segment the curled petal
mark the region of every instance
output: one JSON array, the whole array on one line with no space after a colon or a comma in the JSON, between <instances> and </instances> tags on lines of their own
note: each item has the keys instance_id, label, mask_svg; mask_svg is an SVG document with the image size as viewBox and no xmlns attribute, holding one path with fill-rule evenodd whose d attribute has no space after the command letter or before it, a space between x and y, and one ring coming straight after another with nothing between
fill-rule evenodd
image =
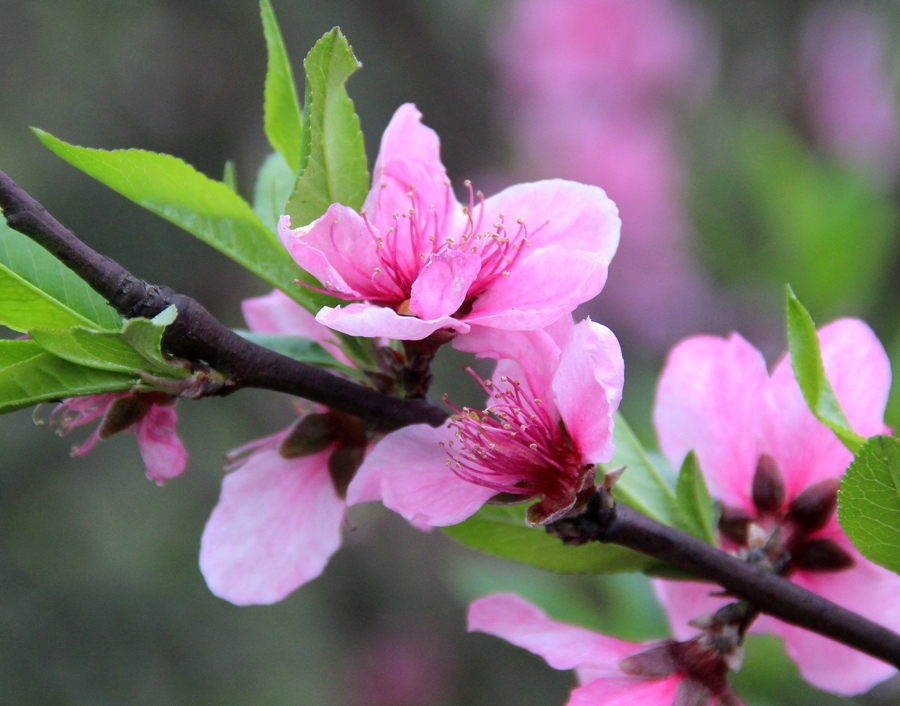
<instances>
[{"instance_id":1,"label":"curled petal","mask_svg":"<svg viewBox=\"0 0 900 706\"><path fill-rule=\"evenodd\" d=\"M153 404L147 414L135 424L136 437L140 452L145 464L147 477L160 485L164 482L183 473L187 459L187 453L175 430L177 416L173 405Z\"/></svg>"},{"instance_id":2,"label":"curled petal","mask_svg":"<svg viewBox=\"0 0 900 706\"><path fill-rule=\"evenodd\" d=\"M430 257L412 285L410 303L410 311L423 320L433 320L452 315L460 308L466 298L470 286L477 276L481 267L481 261L478 255L465 251L448 249Z\"/></svg>"},{"instance_id":3,"label":"curled petal","mask_svg":"<svg viewBox=\"0 0 900 706\"><path fill-rule=\"evenodd\" d=\"M434 320L424 320L409 316L402 316L389 308L367 304L355 303L345 306L333 307L323 307L315 317L318 322L333 329L353 336L384 337L402 340L420 340L443 328L453 329L462 333L469 332L468 324L446 315Z\"/></svg>"},{"instance_id":4,"label":"curled petal","mask_svg":"<svg viewBox=\"0 0 900 706\"><path fill-rule=\"evenodd\" d=\"M451 441L453 435L446 427L436 429L427 425L412 425L391 433L379 442L363 463L357 475L348 488L347 500L349 505L364 501L373 494L372 477L381 478L381 495L385 506L396 512L421 529L458 524L473 515L496 491L463 480L451 471L447 464L449 457L439 444Z\"/></svg>"},{"instance_id":5,"label":"curled petal","mask_svg":"<svg viewBox=\"0 0 900 706\"><path fill-rule=\"evenodd\" d=\"M551 620L545 613L515 594L505 593L478 599L471 604L468 613L468 630L483 632L497 636L544 658L550 666L562 670L581 668L589 668L596 679L602 676L625 677L617 665L622 659L642 649L643 645L631 643L601 635L586 629Z\"/></svg>"},{"instance_id":6,"label":"curled petal","mask_svg":"<svg viewBox=\"0 0 900 706\"><path fill-rule=\"evenodd\" d=\"M208 522L201 539L200 567L210 589L216 595L238 605L270 604L280 600L300 586L318 576L340 544L345 504L336 495L327 467L330 451L293 459L285 459L271 446L252 455L243 466L225 477L219 501Z\"/></svg>"},{"instance_id":7,"label":"curled petal","mask_svg":"<svg viewBox=\"0 0 900 706\"><path fill-rule=\"evenodd\" d=\"M606 327L586 319L575 326L573 338L563 351L553 382L557 408L569 434L588 463L605 462L611 460L614 450L612 436L614 416L621 400L624 381L624 363L618 341L612 332Z\"/></svg>"}]
</instances>

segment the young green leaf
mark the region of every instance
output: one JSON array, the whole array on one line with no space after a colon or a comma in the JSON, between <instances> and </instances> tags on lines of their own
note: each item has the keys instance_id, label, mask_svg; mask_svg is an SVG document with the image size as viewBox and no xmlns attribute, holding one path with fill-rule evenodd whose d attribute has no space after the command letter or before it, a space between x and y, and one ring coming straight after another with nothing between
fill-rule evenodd
<instances>
[{"instance_id":1,"label":"young green leaf","mask_svg":"<svg viewBox=\"0 0 900 706\"><path fill-rule=\"evenodd\" d=\"M692 450L686 457L681 467L676 486L676 494L681 520L679 527L690 534L711 544L715 544L714 510L711 498L695 454Z\"/></svg>"},{"instance_id":2,"label":"young green leaf","mask_svg":"<svg viewBox=\"0 0 900 706\"><path fill-rule=\"evenodd\" d=\"M4 266L0 264L0 323L16 331L25 332L34 327L63 327L91 325L90 321L19 276Z\"/></svg>"},{"instance_id":3,"label":"young green leaf","mask_svg":"<svg viewBox=\"0 0 900 706\"><path fill-rule=\"evenodd\" d=\"M0 217L0 265L45 294L48 299L55 301L75 314L83 317L90 327L116 331L120 329L123 321L112 307L73 272L42 247L24 235L9 228ZM4 304L0 308L8 308Z\"/></svg>"},{"instance_id":4,"label":"young green leaf","mask_svg":"<svg viewBox=\"0 0 900 706\"><path fill-rule=\"evenodd\" d=\"M337 27L319 39L305 59L306 89L304 112L304 127L299 177L286 209L294 227L306 225L323 214L332 203L339 203L358 210L364 202L369 186L369 179L363 137L353 103L346 91L345 82L360 66L344 36Z\"/></svg>"},{"instance_id":5,"label":"young green leaf","mask_svg":"<svg viewBox=\"0 0 900 706\"><path fill-rule=\"evenodd\" d=\"M807 404L814 415L834 432L850 451L855 453L866 440L853 431L827 378L822 361L818 337L814 322L788 285L787 290L787 329L789 349L793 371Z\"/></svg>"},{"instance_id":6,"label":"young green leaf","mask_svg":"<svg viewBox=\"0 0 900 706\"><path fill-rule=\"evenodd\" d=\"M290 63L271 3L267 0L260 0L260 9L268 56L268 60L264 96L264 127L267 138L272 148L282 155L295 175L299 169L301 157L301 146L303 125L295 83Z\"/></svg>"},{"instance_id":7,"label":"young green leaf","mask_svg":"<svg viewBox=\"0 0 900 706\"><path fill-rule=\"evenodd\" d=\"M140 381L133 375L81 366L62 359L45 351L34 341L8 341L0 341L0 413L5 413L44 402L54 401L69 397L130 390Z\"/></svg>"},{"instance_id":8,"label":"young green leaf","mask_svg":"<svg viewBox=\"0 0 900 706\"><path fill-rule=\"evenodd\" d=\"M679 512L674 491L657 469L621 414L616 415L614 434L615 452L612 461L601 466L606 472L624 466L625 470L613 489L613 494L616 500L668 525L678 524Z\"/></svg>"},{"instance_id":9,"label":"young green leaf","mask_svg":"<svg viewBox=\"0 0 900 706\"><path fill-rule=\"evenodd\" d=\"M297 266L273 232L263 224L248 204L225 184L208 178L176 157L138 150L120 150L106 151L70 145L43 131L35 129L35 133L45 146L69 163L140 205L183 228L283 291L310 311L316 312L325 304L333 303L333 298L294 284L297 279L310 284L317 284L314 278Z\"/></svg>"},{"instance_id":10,"label":"young green leaf","mask_svg":"<svg viewBox=\"0 0 900 706\"><path fill-rule=\"evenodd\" d=\"M455 540L485 553L561 573L613 573L642 571L660 564L657 560L616 545L593 542L582 546L568 546L539 528L528 527L525 523L526 505L506 506L492 506L488 505L461 524L444 528L445 532Z\"/></svg>"},{"instance_id":11,"label":"young green leaf","mask_svg":"<svg viewBox=\"0 0 900 706\"><path fill-rule=\"evenodd\" d=\"M841 526L858 550L868 559L895 572L900 573L900 439L889 436L873 436L866 441L843 477L838 495L838 516Z\"/></svg>"},{"instance_id":12,"label":"young green leaf","mask_svg":"<svg viewBox=\"0 0 900 706\"><path fill-rule=\"evenodd\" d=\"M236 165L233 160L230 159L226 161L223 172L223 177L222 182L233 192L238 193Z\"/></svg>"},{"instance_id":13,"label":"young green leaf","mask_svg":"<svg viewBox=\"0 0 900 706\"><path fill-rule=\"evenodd\" d=\"M277 232L277 224L281 215L285 213L286 204L292 193L296 179L296 174L289 166L281 154L274 152L267 157L259 171L255 186L253 207L260 220L274 232Z\"/></svg>"},{"instance_id":14,"label":"young green leaf","mask_svg":"<svg viewBox=\"0 0 900 706\"><path fill-rule=\"evenodd\" d=\"M164 371L168 377L179 378L185 378L190 375L189 371L171 364L161 352L161 339L166 327L175 321L177 314L176 308L173 304L152 319L140 318L130 319L123 328L122 335L123 340L135 350L143 358L157 369Z\"/></svg>"}]
</instances>

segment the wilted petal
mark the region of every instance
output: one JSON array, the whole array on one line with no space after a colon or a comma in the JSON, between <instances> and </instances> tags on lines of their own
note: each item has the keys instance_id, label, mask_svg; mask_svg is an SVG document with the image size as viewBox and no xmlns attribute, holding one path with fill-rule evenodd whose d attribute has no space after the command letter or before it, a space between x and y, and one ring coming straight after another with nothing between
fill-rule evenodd
<instances>
[{"instance_id":1,"label":"wilted petal","mask_svg":"<svg viewBox=\"0 0 900 706\"><path fill-rule=\"evenodd\" d=\"M675 346L669 355L658 385L654 417L661 449L677 468L690 450L695 450L712 496L733 507L751 510L750 491L753 477L761 451L761 429L765 413L765 394L768 378L765 362L760 353L736 333L726 339L710 336L700 336L687 339Z\"/></svg>"},{"instance_id":2,"label":"wilted petal","mask_svg":"<svg viewBox=\"0 0 900 706\"><path fill-rule=\"evenodd\" d=\"M624 381L624 363L618 341L609 329L588 319L576 325L571 342L563 351L553 382L557 408L576 447L589 463L606 462L612 458L614 447L612 437L614 415L621 400Z\"/></svg>"},{"instance_id":3,"label":"wilted petal","mask_svg":"<svg viewBox=\"0 0 900 706\"><path fill-rule=\"evenodd\" d=\"M644 645L631 643L604 636L586 629L554 621L539 609L515 594L505 593L490 596L476 600L470 606L468 614L468 630L484 632L504 639L513 644L528 650L544 658L550 666L561 670L589 667L598 678L601 674L617 677L624 677L617 665L622 659L642 649Z\"/></svg>"},{"instance_id":4,"label":"wilted petal","mask_svg":"<svg viewBox=\"0 0 900 706\"><path fill-rule=\"evenodd\" d=\"M336 495L327 467L330 450L299 458L283 459L275 448L270 446L252 455L243 466L225 477L219 501L206 526L201 540L200 567L210 589L216 595L238 605L270 604L280 600L300 586L318 576L340 544L345 504Z\"/></svg>"},{"instance_id":5,"label":"wilted petal","mask_svg":"<svg viewBox=\"0 0 900 706\"><path fill-rule=\"evenodd\" d=\"M410 316L401 316L390 308L367 304L354 303L345 306L331 307L323 307L315 317L318 322L333 329L353 336L384 337L402 340L420 340L443 328L450 328L465 334L469 329L468 324L448 316L443 316L433 320L424 320Z\"/></svg>"},{"instance_id":6,"label":"wilted petal","mask_svg":"<svg viewBox=\"0 0 900 706\"><path fill-rule=\"evenodd\" d=\"M175 430L177 416L173 405L165 405L153 404L147 414L135 424L136 436L140 452L145 464L147 477L160 484L183 473L186 465L187 453Z\"/></svg>"},{"instance_id":7,"label":"wilted petal","mask_svg":"<svg viewBox=\"0 0 900 706\"><path fill-rule=\"evenodd\" d=\"M445 427L436 429L424 424L405 427L388 435L378 443L363 463L356 477L348 489L348 505L363 501L373 494L371 475L381 479L381 495L385 506L395 511L420 529L458 524L476 512L496 491L460 479L448 466L449 457L439 443L453 439L452 433Z\"/></svg>"}]
</instances>

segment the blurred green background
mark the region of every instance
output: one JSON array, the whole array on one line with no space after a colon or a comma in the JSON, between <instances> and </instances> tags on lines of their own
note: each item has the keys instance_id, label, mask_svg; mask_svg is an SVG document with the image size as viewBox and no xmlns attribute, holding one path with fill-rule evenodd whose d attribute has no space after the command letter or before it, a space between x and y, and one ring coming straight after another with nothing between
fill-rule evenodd
<instances>
[{"instance_id":1,"label":"blurred green background","mask_svg":"<svg viewBox=\"0 0 900 706\"><path fill-rule=\"evenodd\" d=\"M30 410L0 417L0 704L307 704L421 706L562 704L574 678L493 637L464 634L466 602L493 589L518 590L556 616L636 640L665 633L664 619L643 577L560 577L474 554L439 533L421 534L379 507L352 509L344 546L321 577L274 607L236 608L210 595L196 566L200 533L217 497L225 451L284 427L292 417L290 399L246 391L232 398L179 403L179 430L191 454L187 474L159 489L146 479L131 435L109 439L83 460L68 457L72 443L33 423ZM713 300L729 305L685 312L683 327L649 338L614 307L589 311L601 321L620 322L628 372L624 412L648 444L653 443L650 413L654 380L676 333L741 331L773 360L784 347L780 310L783 284L789 280L819 322L847 313L867 318L900 363L900 275L897 180L868 178L865 168L837 158L817 143L804 114L798 58L802 26L819 3L770 0L711 0L690 5L703 19L708 45L704 88L670 116L685 176L680 201L688 227L684 243ZM191 237L95 183L43 149L26 128L36 125L76 144L105 148L136 147L175 154L215 178L229 158L236 160L240 192L249 198L256 171L269 150L261 128L265 47L254 0L0 0L0 166L81 238L146 280L169 285L198 299L229 325L241 326L240 299L267 291L261 283ZM345 0L276 2L275 7L298 76L303 54L325 30L340 24L365 67L349 83L373 161L380 134L397 105L413 100L442 138L444 161L456 185L470 177L487 192L554 167L529 165L512 113L524 111L504 79L513 3L466 0ZM900 703L900 684L895 679L852 701L829 696L804 686L776 640L753 639L737 686L748 704ZM462 357L448 353L439 360L435 390L460 390L456 403L481 403L461 371ZM896 2L858 4L883 20L893 68L900 62ZM887 421L900 425L900 396L895 396ZM609 288L630 273L613 263Z\"/></svg>"}]
</instances>

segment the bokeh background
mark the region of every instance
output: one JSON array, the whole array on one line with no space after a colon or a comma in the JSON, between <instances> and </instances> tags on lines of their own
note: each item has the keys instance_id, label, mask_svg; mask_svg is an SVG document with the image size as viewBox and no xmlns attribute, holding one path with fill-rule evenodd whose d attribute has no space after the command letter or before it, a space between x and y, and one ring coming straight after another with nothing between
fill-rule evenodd
<instances>
[{"instance_id":1,"label":"bokeh background","mask_svg":"<svg viewBox=\"0 0 900 706\"><path fill-rule=\"evenodd\" d=\"M610 325L621 338L628 368L624 412L647 444L654 444L650 415L655 378L670 345L688 333L740 331L774 361L783 349L783 284L789 281L820 323L847 313L867 318L900 364L900 190L900 7L896 2L741 0L274 0L298 76L303 55L325 30L340 24L365 67L349 83L373 159L380 134L397 104L414 100L442 138L444 160L456 184L469 177L488 194L517 181L558 175L604 186L622 209L623 239L605 291L581 312ZM25 410L0 418L0 704L332 704L340 706L562 705L574 678L497 639L463 632L466 601L493 589L516 589L557 616L635 640L665 633L664 621L642 576L564 577L473 554L437 532L423 535L377 507L356 508L349 516L345 545L319 579L275 606L238 609L210 595L196 566L200 534L217 497L225 451L283 427L291 418L290 400L271 394L244 392L231 398L179 404L180 430L191 454L188 473L160 489L145 479L133 437L112 438L84 459L70 459L71 439L59 439ZM97 184L45 151L26 128L37 125L72 143L104 148L137 147L178 155L210 176L219 177L228 158L236 161L240 191L250 198L256 171L268 152L261 120L265 49L254 0L0 0L0 165L82 238L138 275L195 296L229 325L240 326L240 299L266 292L261 283L189 236ZM895 679L852 701L829 696L803 685L776 640L755 638L736 684L748 704L900 704L900 685ZM436 390L453 386L461 402L481 403L461 373L461 358L448 354L440 358ZM900 395L893 395L887 422L900 426Z\"/></svg>"}]
</instances>

